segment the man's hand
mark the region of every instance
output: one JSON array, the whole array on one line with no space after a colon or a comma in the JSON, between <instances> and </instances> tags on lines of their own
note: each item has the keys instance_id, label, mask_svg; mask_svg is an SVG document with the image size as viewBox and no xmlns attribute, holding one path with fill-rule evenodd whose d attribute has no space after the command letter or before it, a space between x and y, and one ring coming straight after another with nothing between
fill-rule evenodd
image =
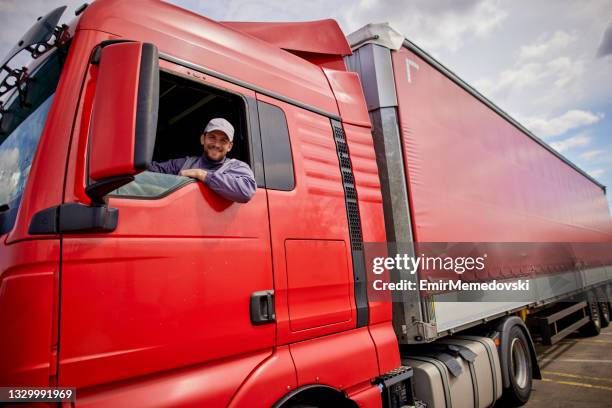
<instances>
[{"instance_id":1,"label":"man's hand","mask_svg":"<svg viewBox=\"0 0 612 408\"><path fill-rule=\"evenodd\" d=\"M180 171L179 175L194 178L203 182L207 174L207 171L202 169L186 169Z\"/></svg>"}]
</instances>

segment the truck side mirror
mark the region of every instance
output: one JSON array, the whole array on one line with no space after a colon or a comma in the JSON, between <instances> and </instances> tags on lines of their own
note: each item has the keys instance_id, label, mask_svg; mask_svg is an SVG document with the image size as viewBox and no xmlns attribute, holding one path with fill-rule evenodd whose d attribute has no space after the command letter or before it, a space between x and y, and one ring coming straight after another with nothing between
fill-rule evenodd
<instances>
[{"instance_id":1,"label":"truck side mirror","mask_svg":"<svg viewBox=\"0 0 612 408\"><path fill-rule=\"evenodd\" d=\"M99 60L99 69L93 105L89 139L89 173L90 183L85 191L94 203L102 203L104 195L133 180L135 175L147 169L152 159L156 135L159 99L159 59L157 47L151 43L131 42L119 42L106 45L102 43L94 54L94 59Z\"/></svg>"}]
</instances>

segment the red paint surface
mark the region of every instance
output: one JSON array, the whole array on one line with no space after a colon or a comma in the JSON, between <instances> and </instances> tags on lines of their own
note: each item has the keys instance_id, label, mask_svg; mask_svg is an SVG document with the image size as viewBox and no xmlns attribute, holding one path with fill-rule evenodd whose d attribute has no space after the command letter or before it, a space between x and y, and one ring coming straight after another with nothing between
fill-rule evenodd
<instances>
[{"instance_id":1,"label":"red paint surface","mask_svg":"<svg viewBox=\"0 0 612 408\"><path fill-rule=\"evenodd\" d=\"M344 389L356 384L368 381L378 375L378 367L376 355L368 330L366 327L294 344L289 346L296 366L299 386L310 384L323 384L339 389Z\"/></svg>"},{"instance_id":2,"label":"red paint surface","mask_svg":"<svg viewBox=\"0 0 612 408\"><path fill-rule=\"evenodd\" d=\"M77 32L73 40L43 131L36 152L34 156L14 229L8 234L7 243L32 237L28 233L31 218L39 211L62 203L65 178L65 172L69 146L72 134L72 127L88 60L92 50L89 40L95 36L88 32Z\"/></svg>"},{"instance_id":3,"label":"red paint surface","mask_svg":"<svg viewBox=\"0 0 612 408\"><path fill-rule=\"evenodd\" d=\"M306 328L298 323L297 327L304 330L295 331L291 307L296 307L303 312L308 305L309 294L315 298L321 300L319 291L328 289L333 280L320 280L301 290L298 297L293 297L293 305L289 304L291 279L289 268L290 257L286 245L287 240L311 241L315 242L336 241L344 243L345 259L351 259L343 186L329 118L325 117L261 95L257 95L258 99L277 106L284 111L287 121L293 158L296 185L293 191L268 191L270 225L272 241L272 255L274 266L274 280L277 321L278 326L277 339L278 344L285 344L317 337L349 329L355 327L355 303L353 290L347 290L343 299L339 298L332 301L337 308L341 303L350 305L350 318L345 321L319 326L314 319L310 324L317 327ZM353 280L352 265L349 261L348 272L351 285ZM303 265L298 271L305 274L312 273ZM310 260L309 265L328 260ZM320 310L313 314L325 320ZM307 256L305 252L300 255L301 259ZM342 307L343 316L347 311ZM339 251L338 247L334 247L333 251ZM306 274L303 279L308 279Z\"/></svg>"},{"instance_id":4,"label":"red paint surface","mask_svg":"<svg viewBox=\"0 0 612 408\"><path fill-rule=\"evenodd\" d=\"M238 408L246 406L253 406L270 407L278 400L287 393L297 388L297 382L294 365L289 350L289 346L282 346L277 348L273 354L255 369L251 373L231 400L229 407L233 407Z\"/></svg>"},{"instance_id":5,"label":"red paint surface","mask_svg":"<svg viewBox=\"0 0 612 408\"><path fill-rule=\"evenodd\" d=\"M318 66L346 71L346 66L342 57L352 53L346 38L335 20L328 19L319 21L305 22L222 22L222 24L262 40L274 46L288 51Z\"/></svg>"},{"instance_id":6,"label":"red paint surface","mask_svg":"<svg viewBox=\"0 0 612 408\"><path fill-rule=\"evenodd\" d=\"M135 406L148 408L159 407L223 407L229 404L233 395L240 386L241 382L258 363L268 357L269 353L253 353L255 354L242 355L205 365L190 367L158 374L134 381L127 381L110 385L77 390L77 407L97 408L116 407L130 407ZM264 406L253 404L252 406Z\"/></svg>"},{"instance_id":7,"label":"red paint surface","mask_svg":"<svg viewBox=\"0 0 612 408\"><path fill-rule=\"evenodd\" d=\"M253 326L250 321L249 306L251 292L273 289L265 191L260 189L248 204L230 203L220 198L200 183L192 183L160 200L110 199L109 205L121 212L117 231L103 235L85 234L65 237L63 249L61 329L60 340L60 382L65 385L88 386L260 350L270 350L274 344L275 324Z\"/></svg>"},{"instance_id":8,"label":"red paint surface","mask_svg":"<svg viewBox=\"0 0 612 408\"><path fill-rule=\"evenodd\" d=\"M330 69L324 69L325 74L329 82L337 101L340 114L344 123L348 123L359 126L370 128L370 122L362 88L357 73Z\"/></svg>"},{"instance_id":9,"label":"red paint surface","mask_svg":"<svg viewBox=\"0 0 612 408\"><path fill-rule=\"evenodd\" d=\"M92 3L82 15L78 28L98 30L132 40L154 43L159 51L224 74L329 112L337 114L337 106L324 74L319 67L277 47L201 16L167 3L149 0L145 3L116 0L103 0Z\"/></svg>"},{"instance_id":10,"label":"red paint surface","mask_svg":"<svg viewBox=\"0 0 612 408\"><path fill-rule=\"evenodd\" d=\"M384 243L386 239L380 182L370 126L362 127L344 123L343 125L353 170L361 220L363 243ZM369 324L391 321L392 306L390 302L376 302L369 299ZM361 102L365 107L365 101Z\"/></svg>"},{"instance_id":11,"label":"red paint surface","mask_svg":"<svg viewBox=\"0 0 612 408\"><path fill-rule=\"evenodd\" d=\"M59 296L59 241L47 239L2 246L2 302L11 303L0 310L3 326L25 335L0 350L7 381L46 386L55 374L53 351L59 338L58 385L79 387L79 404L93 406L159 405L216 406L255 400L266 407L291 388L316 381L363 395L360 399L374 401L368 382L379 373L379 366L391 366L394 358L385 335L371 335L367 327L355 330L353 276L343 188L329 119L258 94L259 99L279 106L287 114L295 166L296 188L290 192L258 190L252 201L245 205L226 202L200 184L190 184L160 200L109 199L109 206L119 209L119 226L113 233L68 235L62 238L61 300ZM117 171L110 160L103 164L87 156L89 133L106 132L105 140L93 136L90 148L104 159L133 156L126 134L130 133L135 81L117 103L125 104L126 117L117 122L118 128L89 121L98 105L96 95L112 81L99 73L102 68L87 66L92 49L102 40L119 37L155 43L163 52L336 114L340 103L353 163L365 240L384 240L382 209L366 113L355 75L332 74L337 101L322 70L300 58L203 18L160 2L148 2L142 6L112 0L93 3L82 16L34 163L12 240L33 239L26 232L33 213L63 202L89 202L84 193L87 163L96 179ZM249 294L267 289L276 289L277 324L253 326L249 318ZM254 97L253 92L163 61L162 68ZM331 270L319 279L308 273L325 257L336 262ZM38 322L35 329L13 319L15 310L25 311ZM390 311L373 304L371 321L390 321ZM131 67L112 65L134 73L135 54L120 59ZM327 61L339 69L337 61Z\"/></svg>"},{"instance_id":12,"label":"red paint surface","mask_svg":"<svg viewBox=\"0 0 612 408\"><path fill-rule=\"evenodd\" d=\"M136 118L136 104L138 96L138 89L142 43L119 43L106 46L102 50L93 106L90 135L89 173L92 179L99 180L111 176L135 174L134 163L135 130Z\"/></svg>"},{"instance_id":13,"label":"red paint surface","mask_svg":"<svg viewBox=\"0 0 612 408\"><path fill-rule=\"evenodd\" d=\"M415 240L421 242L612 242L612 224L605 196L600 188L411 52L403 48L392 55L399 103L400 124ZM506 277L520 275L522 264L507 252L498 254L506 269L490 268L488 277ZM544 273L551 262L563 263L568 255L558 248L551 256L538 256L527 263L539 265L537 272ZM407 75L407 58L419 66L410 68L411 83Z\"/></svg>"},{"instance_id":14,"label":"red paint surface","mask_svg":"<svg viewBox=\"0 0 612 408\"><path fill-rule=\"evenodd\" d=\"M88 180L87 169L87 150L92 108L96 88L98 72L98 66L88 64L87 57L84 57L84 72L83 89L76 107L76 115L73 134L71 141L66 172L66 179L64 197L65 202L74 202L89 203L90 199L85 193L85 186ZM89 30L78 31L72 47L78 47L87 50L91 53L94 47L102 41L116 39L111 34Z\"/></svg>"},{"instance_id":15,"label":"red paint surface","mask_svg":"<svg viewBox=\"0 0 612 408\"><path fill-rule=\"evenodd\" d=\"M56 368L51 366L52 323L54 282L59 273L59 265L60 249L59 240L40 240L15 243L11 245L0 245L0 325L2 332L0 339L0 386L25 386L48 385L50 375Z\"/></svg>"},{"instance_id":16,"label":"red paint surface","mask_svg":"<svg viewBox=\"0 0 612 408\"><path fill-rule=\"evenodd\" d=\"M274 45L279 48L287 50L322 54L343 56L352 54L349 44L336 21L332 19L326 19L317 21L305 22L221 22L225 26L230 27L248 34Z\"/></svg>"},{"instance_id":17,"label":"red paint surface","mask_svg":"<svg viewBox=\"0 0 612 408\"><path fill-rule=\"evenodd\" d=\"M372 385L366 389L357 393L348 395L359 407L376 408L383 408L380 389L376 385Z\"/></svg>"},{"instance_id":18,"label":"red paint surface","mask_svg":"<svg viewBox=\"0 0 612 408\"><path fill-rule=\"evenodd\" d=\"M64 184L64 175L73 122L86 63L91 51L86 44L90 33L76 33L74 38L34 157L13 230L1 238L0 251L0 325L5 333L11 333L0 338L0 378L3 386L45 386L53 383L56 372L56 358L52 354L57 347L58 335L58 293L60 250L59 240L49 236L37 236L38 240L32 240L28 233L31 219L38 211L61 204Z\"/></svg>"},{"instance_id":19,"label":"red paint surface","mask_svg":"<svg viewBox=\"0 0 612 408\"><path fill-rule=\"evenodd\" d=\"M401 365L399 349L396 336L391 322L389 320L388 322L374 325L371 324L369 328L371 337L375 344L379 363L379 370L381 374L387 373Z\"/></svg>"},{"instance_id":20,"label":"red paint surface","mask_svg":"<svg viewBox=\"0 0 612 408\"><path fill-rule=\"evenodd\" d=\"M332 324L349 323L352 317L350 299L350 293L353 289L352 280L349 272L346 246L344 241L310 240L285 240L285 246L287 265L288 291L288 306L291 332L297 332L313 328L326 326Z\"/></svg>"}]
</instances>

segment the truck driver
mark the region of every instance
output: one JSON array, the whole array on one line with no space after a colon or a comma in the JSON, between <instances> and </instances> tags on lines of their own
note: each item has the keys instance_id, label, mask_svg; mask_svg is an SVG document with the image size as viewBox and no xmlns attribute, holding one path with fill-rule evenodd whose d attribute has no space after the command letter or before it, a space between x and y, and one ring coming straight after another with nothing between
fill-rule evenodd
<instances>
[{"instance_id":1,"label":"truck driver","mask_svg":"<svg viewBox=\"0 0 612 408\"><path fill-rule=\"evenodd\" d=\"M154 172L192 177L203 182L211 189L224 198L235 202L246 203L251 199L255 192L257 187L252 170L247 164L239 160L227 158L227 154L233 147L234 128L228 121L222 118L214 118L208 122L200 138L200 142L203 147L203 155L173 159L159 163L153 161L147 170Z\"/></svg>"}]
</instances>

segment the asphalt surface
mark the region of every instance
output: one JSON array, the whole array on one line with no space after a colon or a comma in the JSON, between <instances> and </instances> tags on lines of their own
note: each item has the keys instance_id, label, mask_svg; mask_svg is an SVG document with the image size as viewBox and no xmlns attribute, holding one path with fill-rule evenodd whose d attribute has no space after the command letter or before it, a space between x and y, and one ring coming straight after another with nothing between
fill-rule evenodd
<instances>
[{"instance_id":1,"label":"asphalt surface","mask_svg":"<svg viewBox=\"0 0 612 408\"><path fill-rule=\"evenodd\" d=\"M595 337L581 337L577 335L572 335L549 347L540 345L536 346L542 372L543 380L535 380L530 400L525 406L529 408L582 407L612 407L612 325L602 330L601 334Z\"/></svg>"}]
</instances>

